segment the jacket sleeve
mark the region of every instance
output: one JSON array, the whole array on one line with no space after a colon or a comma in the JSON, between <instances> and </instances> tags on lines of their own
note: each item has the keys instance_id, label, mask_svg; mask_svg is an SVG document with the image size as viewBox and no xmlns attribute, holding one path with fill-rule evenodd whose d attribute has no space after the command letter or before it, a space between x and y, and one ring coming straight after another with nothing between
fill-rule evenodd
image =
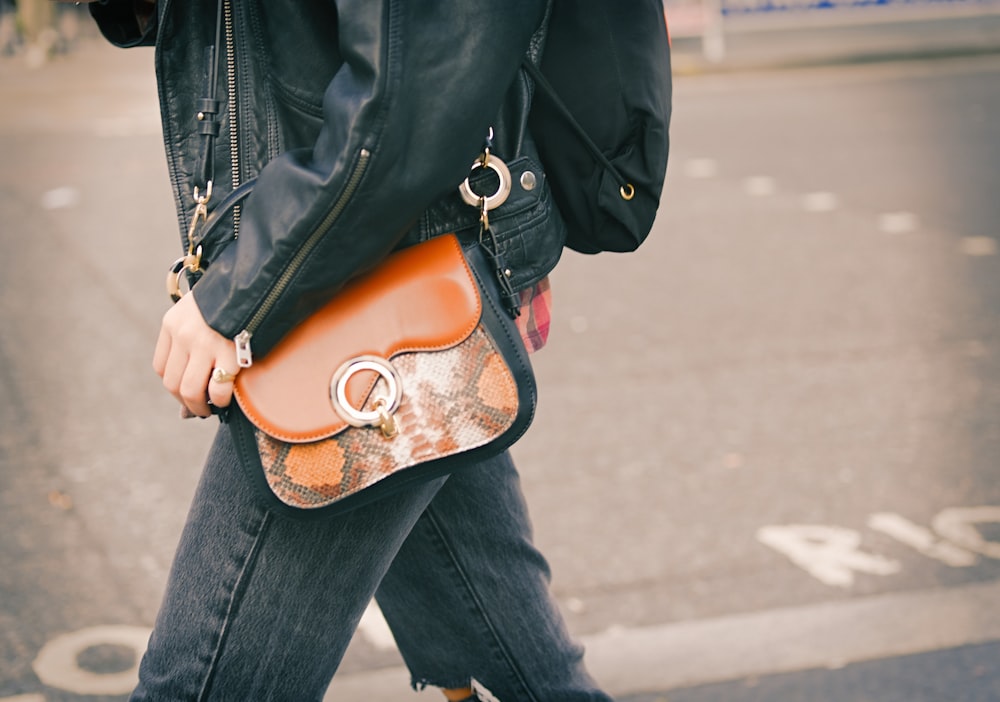
<instances>
[{"instance_id":1,"label":"jacket sleeve","mask_svg":"<svg viewBox=\"0 0 1000 702\"><path fill-rule=\"evenodd\" d=\"M90 4L89 9L104 37L114 45L124 48L139 46L150 46L155 45L157 21L155 0L99 0Z\"/></svg>"},{"instance_id":2,"label":"jacket sleeve","mask_svg":"<svg viewBox=\"0 0 1000 702\"><path fill-rule=\"evenodd\" d=\"M230 339L245 331L252 335L253 353L261 355L307 315L331 297L349 278L371 267L387 254L427 206L463 181L467 175L545 11L546 0L522 0L500 3L484 0L437 0L433 2L346 0L338 3L339 40L344 62L329 85L324 96L324 123L314 148L281 153L262 170L241 214L239 238L215 259L194 289L195 300L209 325Z\"/></svg>"}]
</instances>

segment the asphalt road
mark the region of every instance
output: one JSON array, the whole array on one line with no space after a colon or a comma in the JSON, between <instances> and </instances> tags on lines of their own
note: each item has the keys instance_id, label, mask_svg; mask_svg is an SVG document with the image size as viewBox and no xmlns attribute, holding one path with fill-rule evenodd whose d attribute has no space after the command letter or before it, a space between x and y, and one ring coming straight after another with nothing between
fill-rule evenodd
<instances>
[{"instance_id":1,"label":"asphalt road","mask_svg":"<svg viewBox=\"0 0 1000 702\"><path fill-rule=\"evenodd\" d=\"M555 315L550 346L535 358L542 394L538 420L516 450L540 543L553 564L555 589L574 632L585 639L594 671L614 693L635 702L731 700L1000 700L995 641L1000 641L1000 491L995 475L1000 449L1000 257L996 254L1000 211L1000 58L983 57L686 77L677 82L671 168L660 218L647 244L634 256L566 257L554 277ZM71 56L32 73L0 60L0 237L5 253L0 296L0 702L120 700L155 609L213 423L180 421L148 365L159 317L167 306L162 279L179 246L158 133L150 54L86 44ZM328 699L390 699L406 685L398 659L375 612L364 623Z\"/></svg>"}]
</instances>

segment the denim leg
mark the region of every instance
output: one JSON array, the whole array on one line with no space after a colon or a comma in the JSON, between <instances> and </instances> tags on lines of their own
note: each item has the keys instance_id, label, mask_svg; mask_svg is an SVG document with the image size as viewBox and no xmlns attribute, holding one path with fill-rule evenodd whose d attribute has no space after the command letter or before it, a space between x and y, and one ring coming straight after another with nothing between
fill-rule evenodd
<instances>
[{"instance_id":1,"label":"denim leg","mask_svg":"<svg viewBox=\"0 0 1000 702\"><path fill-rule=\"evenodd\" d=\"M131 699L164 701L223 700L265 702L271 700L305 702L321 700L363 612L401 543L445 479L440 479L332 519L302 522L274 516L257 502L236 459L227 429L216 437L177 552L162 606L140 669L140 682Z\"/></svg>"},{"instance_id":2,"label":"denim leg","mask_svg":"<svg viewBox=\"0 0 1000 702\"><path fill-rule=\"evenodd\" d=\"M549 566L531 542L531 527L516 470L508 453L452 474L412 529L375 595L416 684L461 689L474 680L502 702L575 702L611 700L595 684L582 666L582 649L571 641L549 590Z\"/></svg>"}]
</instances>

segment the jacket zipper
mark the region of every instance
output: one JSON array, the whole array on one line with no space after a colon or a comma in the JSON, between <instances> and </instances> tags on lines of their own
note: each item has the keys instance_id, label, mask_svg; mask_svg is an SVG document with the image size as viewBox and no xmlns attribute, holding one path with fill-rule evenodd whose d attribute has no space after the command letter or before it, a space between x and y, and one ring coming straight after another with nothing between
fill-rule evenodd
<instances>
[{"instance_id":1,"label":"jacket zipper","mask_svg":"<svg viewBox=\"0 0 1000 702\"><path fill-rule=\"evenodd\" d=\"M335 223L360 183L368 164L371 154L367 149L362 149L349 179L339 197L318 227L310 234L291 260L246 326L234 339L237 348L236 353L238 364L243 368L251 366L253 362L251 343L251 338L263 320L270 312L300 268L321 240Z\"/></svg>"},{"instance_id":2,"label":"jacket zipper","mask_svg":"<svg viewBox=\"0 0 1000 702\"><path fill-rule=\"evenodd\" d=\"M232 191L236 191L242 183L239 155L237 94L235 52L234 40L235 36L231 0L223 0L223 18L224 39L226 44L227 96L228 102ZM184 230L182 237L183 248L191 255L194 248L193 242L198 220L207 218L206 205L212 194L212 181L207 184L205 193L199 193L195 187L195 199L196 207L190 223ZM240 206L236 204L233 208L233 238L238 238L240 218ZM176 169L172 160L168 164L175 190L179 190ZM159 88L161 103L164 103L161 84ZM220 51L221 47L216 45L212 48L216 52Z\"/></svg>"},{"instance_id":3,"label":"jacket zipper","mask_svg":"<svg viewBox=\"0 0 1000 702\"><path fill-rule=\"evenodd\" d=\"M229 126L231 173L232 190L235 191L241 184L238 113L236 79L235 35L231 0L223 0L223 16L226 47L227 95L229 107ZM241 367L247 367L252 364L252 352L250 346L250 334L244 330L235 338L237 363ZM233 239L239 238L241 207L238 203L232 210Z\"/></svg>"},{"instance_id":4,"label":"jacket zipper","mask_svg":"<svg viewBox=\"0 0 1000 702\"><path fill-rule=\"evenodd\" d=\"M232 184L232 190L235 191L241 184L240 152L238 134L238 115L236 73L235 38L232 7L231 0L224 0L224 23L226 47L227 83L227 94L229 105L229 117L230 149ZM238 239L241 209L238 204L233 210L233 237Z\"/></svg>"}]
</instances>

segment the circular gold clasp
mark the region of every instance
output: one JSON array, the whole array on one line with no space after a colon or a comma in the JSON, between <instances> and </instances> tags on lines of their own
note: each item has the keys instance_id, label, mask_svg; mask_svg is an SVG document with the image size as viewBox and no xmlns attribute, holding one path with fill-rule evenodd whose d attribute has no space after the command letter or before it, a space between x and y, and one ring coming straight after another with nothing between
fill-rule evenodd
<instances>
[{"instance_id":1,"label":"circular gold clasp","mask_svg":"<svg viewBox=\"0 0 1000 702\"><path fill-rule=\"evenodd\" d=\"M174 303L178 302L184 294L181 290L181 285L180 283L183 272L188 271L195 273L202 269L200 269L202 250L200 245L193 254L188 254L176 260L169 268L166 278L166 286L167 292L171 299Z\"/></svg>"},{"instance_id":2,"label":"circular gold clasp","mask_svg":"<svg viewBox=\"0 0 1000 702\"><path fill-rule=\"evenodd\" d=\"M459 190L463 200L467 205L478 208L483 208L487 211L494 209L504 203L510 194L512 187L512 181L510 172L505 162L495 155L485 153L471 165L470 174L460 186ZM499 180L497 190L491 195L483 197L473 192L470 183L470 178L475 171L482 168L487 168L495 172Z\"/></svg>"},{"instance_id":3,"label":"circular gold clasp","mask_svg":"<svg viewBox=\"0 0 1000 702\"><path fill-rule=\"evenodd\" d=\"M403 393L401 377L389 361L378 356L364 355L347 361L337 369L331 380L330 391L332 406L338 416L350 426L359 427L371 426L380 428L386 438L392 438L397 433L395 421L392 415L399 407ZM386 394L376 396L372 402L373 410L369 411L358 410L349 403L346 392L348 382L355 374L367 371L374 372L386 381Z\"/></svg>"}]
</instances>

